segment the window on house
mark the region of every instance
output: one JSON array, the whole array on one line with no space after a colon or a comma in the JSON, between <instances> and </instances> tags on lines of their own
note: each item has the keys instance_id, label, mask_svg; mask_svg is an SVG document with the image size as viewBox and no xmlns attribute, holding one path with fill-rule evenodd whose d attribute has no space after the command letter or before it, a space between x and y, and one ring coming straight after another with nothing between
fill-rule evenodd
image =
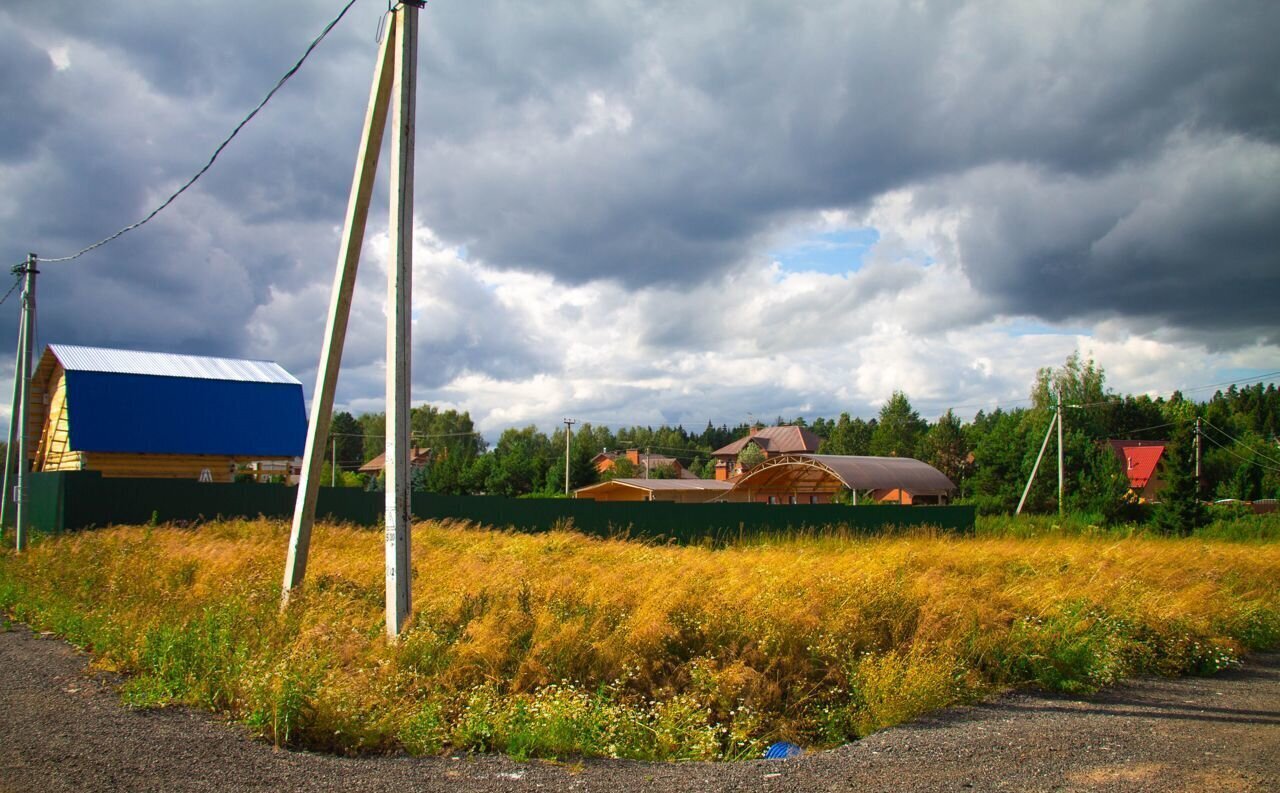
<instances>
[{"instance_id":1,"label":"window on house","mask_svg":"<svg viewBox=\"0 0 1280 793\"><path fill-rule=\"evenodd\" d=\"M769 496L767 500L767 504L778 504L778 496Z\"/></svg>"}]
</instances>

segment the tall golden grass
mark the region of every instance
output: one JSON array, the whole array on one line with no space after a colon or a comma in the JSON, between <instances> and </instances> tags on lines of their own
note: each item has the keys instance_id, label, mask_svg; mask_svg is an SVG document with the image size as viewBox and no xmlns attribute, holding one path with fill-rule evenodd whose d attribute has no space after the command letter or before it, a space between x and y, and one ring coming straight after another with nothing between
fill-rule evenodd
<instances>
[{"instance_id":1,"label":"tall golden grass","mask_svg":"<svg viewBox=\"0 0 1280 793\"><path fill-rule=\"evenodd\" d=\"M999 688L1026 683L1069 692L1089 691L1135 673L1210 673L1234 663L1244 651L1280 644L1280 544L1133 537L958 538L925 534L877 539L799 536L718 549L590 539L567 531L531 536L424 522L413 531L414 618L398 643L384 639L382 534L348 527L319 526L314 537L307 585L283 615L277 607L288 525L269 521L227 521L187 529L135 527L91 531L45 540L22 555L0 555L0 605L31 625L52 630L95 652L100 665L130 673L124 697L137 705L185 703L226 712L277 742L340 751L500 750L519 756L589 754L644 758L734 758L757 755L768 742L784 738L808 746L829 746Z\"/></svg>"}]
</instances>

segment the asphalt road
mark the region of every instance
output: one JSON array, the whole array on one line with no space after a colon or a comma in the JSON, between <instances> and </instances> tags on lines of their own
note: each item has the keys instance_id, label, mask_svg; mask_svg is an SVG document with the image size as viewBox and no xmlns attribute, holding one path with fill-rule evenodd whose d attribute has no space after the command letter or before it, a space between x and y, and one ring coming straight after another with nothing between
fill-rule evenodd
<instances>
[{"instance_id":1,"label":"asphalt road","mask_svg":"<svg viewBox=\"0 0 1280 793\"><path fill-rule=\"evenodd\" d=\"M86 657L64 643L15 625L0 635L0 793L39 791L342 791L699 791L1280 791L1280 655L1255 656L1244 668L1207 679L1140 679L1086 700L1016 692L979 705L954 709L834 750L785 761L662 764L596 760L562 763L516 762L500 756L347 758L277 750L208 715L180 708L138 712L121 706L112 677L89 672Z\"/></svg>"}]
</instances>

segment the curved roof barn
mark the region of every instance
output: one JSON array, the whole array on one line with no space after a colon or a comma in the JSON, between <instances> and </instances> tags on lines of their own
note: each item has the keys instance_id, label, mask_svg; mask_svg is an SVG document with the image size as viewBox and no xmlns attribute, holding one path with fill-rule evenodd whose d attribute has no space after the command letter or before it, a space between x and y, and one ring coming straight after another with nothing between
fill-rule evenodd
<instances>
[{"instance_id":1,"label":"curved roof barn","mask_svg":"<svg viewBox=\"0 0 1280 793\"><path fill-rule=\"evenodd\" d=\"M856 491L901 489L917 495L935 496L946 495L957 489L951 480L931 465L912 458L802 454L791 454L767 459L740 476L734 483L734 491L746 490L755 494L797 492L835 492L845 488Z\"/></svg>"}]
</instances>

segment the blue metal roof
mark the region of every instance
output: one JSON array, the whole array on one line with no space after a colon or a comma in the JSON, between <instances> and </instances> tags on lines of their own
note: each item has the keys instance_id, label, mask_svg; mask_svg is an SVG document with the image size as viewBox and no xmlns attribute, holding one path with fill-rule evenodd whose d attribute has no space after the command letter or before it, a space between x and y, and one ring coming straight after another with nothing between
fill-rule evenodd
<instances>
[{"instance_id":1,"label":"blue metal roof","mask_svg":"<svg viewBox=\"0 0 1280 793\"><path fill-rule=\"evenodd\" d=\"M193 377L70 369L64 366L71 449L80 451L174 454L205 454L244 457L293 457L303 454L307 425L302 386L296 383Z\"/></svg>"}]
</instances>

